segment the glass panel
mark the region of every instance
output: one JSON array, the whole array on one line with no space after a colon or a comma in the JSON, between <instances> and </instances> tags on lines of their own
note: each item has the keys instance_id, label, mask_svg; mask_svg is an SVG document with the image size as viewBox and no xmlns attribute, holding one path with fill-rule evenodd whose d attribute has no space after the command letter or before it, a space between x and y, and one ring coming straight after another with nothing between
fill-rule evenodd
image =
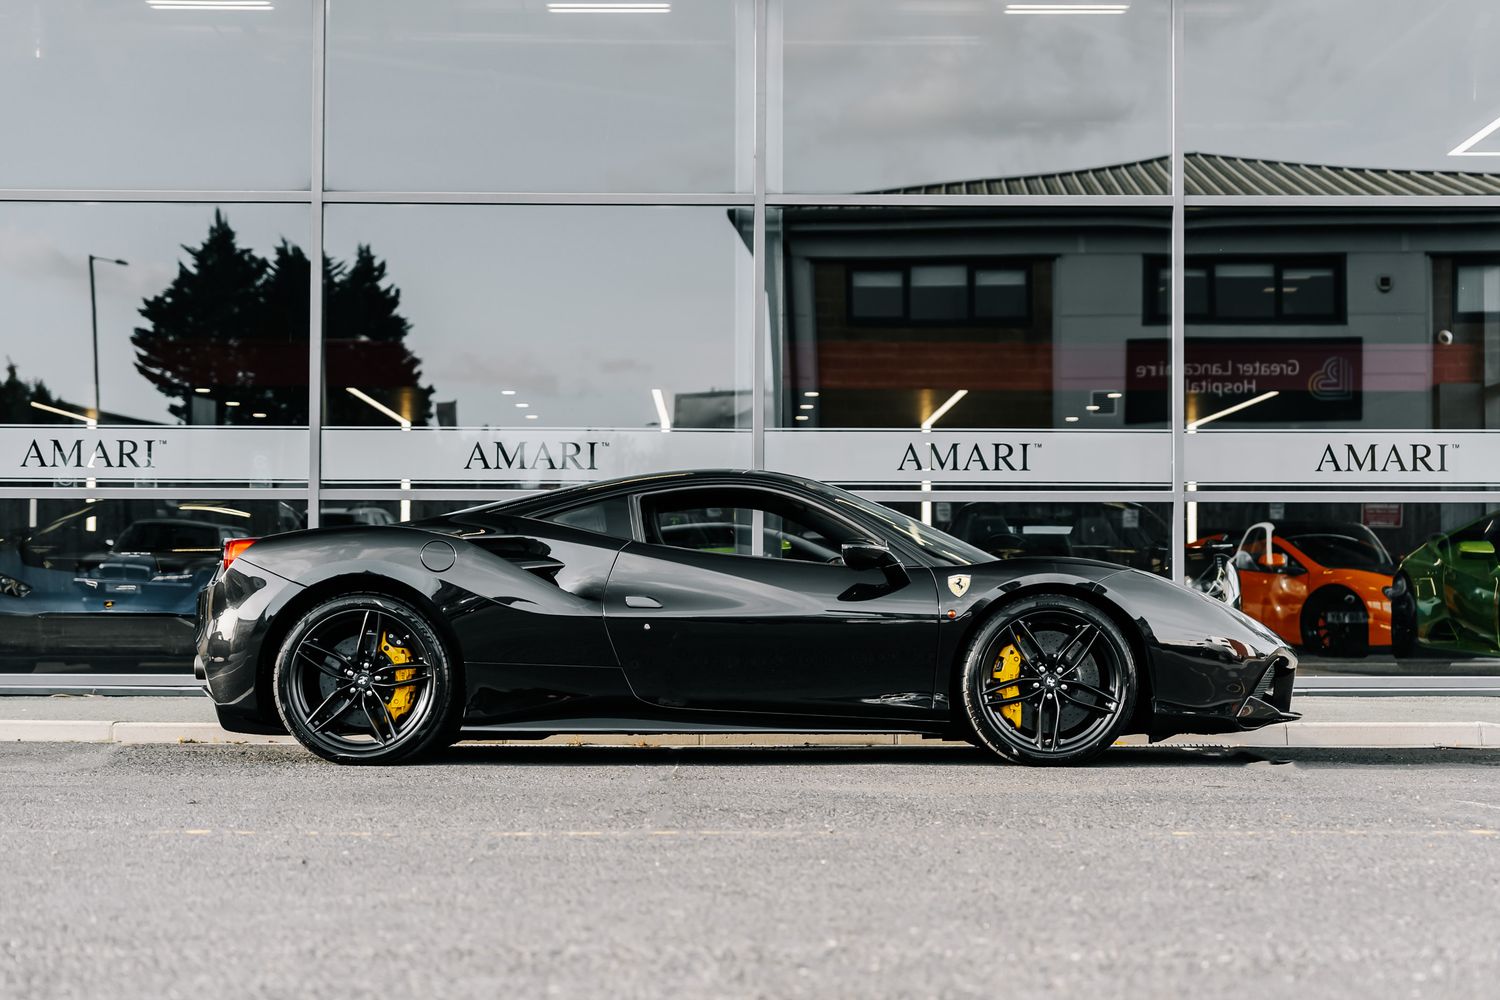
<instances>
[{"instance_id":1,"label":"glass panel","mask_svg":"<svg viewBox=\"0 0 1500 1000\"><path fill-rule=\"evenodd\" d=\"M803 192L921 191L935 193L1167 193L1170 138L1170 6L1167 0L1136 0L1070 16L1036 16L1016 4L895 0L773 2L769 180L772 190Z\"/></svg>"},{"instance_id":2,"label":"glass panel","mask_svg":"<svg viewBox=\"0 0 1500 1000\"><path fill-rule=\"evenodd\" d=\"M1275 313L1274 265L1270 264L1237 264L1227 263L1214 266L1214 300L1216 317L1227 320L1272 317Z\"/></svg>"},{"instance_id":3,"label":"glass panel","mask_svg":"<svg viewBox=\"0 0 1500 1000\"><path fill-rule=\"evenodd\" d=\"M532 3L478 4L464 0L334 0L328 20L327 177L330 188L360 190L704 192L750 190L752 173L753 5L747 0L646 4L641 12L577 10L611 5Z\"/></svg>"},{"instance_id":4,"label":"glass panel","mask_svg":"<svg viewBox=\"0 0 1500 1000\"><path fill-rule=\"evenodd\" d=\"M517 485L513 472L538 484L701 465L749 465L749 436L724 433L749 427L750 252L747 244L749 212L708 207L416 206L335 206L327 210L327 246L337 262L325 312L325 427L423 433L324 435L324 475L334 481Z\"/></svg>"},{"instance_id":5,"label":"glass panel","mask_svg":"<svg viewBox=\"0 0 1500 1000\"><path fill-rule=\"evenodd\" d=\"M1280 289L1283 316L1332 319L1339 315L1336 269L1332 267L1300 267L1290 266L1283 268Z\"/></svg>"},{"instance_id":6,"label":"glass panel","mask_svg":"<svg viewBox=\"0 0 1500 1000\"><path fill-rule=\"evenodd\" d=\"M1023 269L1003 269L982 268L974 270L974 317L984 319L1023 319L1029 311L1029 296L1027 286L1027 271Z\"/></svg>"},{"instance_id":7,"label":"glass panel","mask_svg":"<svg viewBox=\"0 0 1500 1000\"><path fill-rule=\"evenodd\" d=\"M999 558L1030 556L1073 556L1091 558L1170 576L1171 504L1124 502L971 502L937 501L926 503L894 503L889 506L928 520L931 524Z\"/></svg>"},{"instance_id":8,"label":"glass panel","mask_svg":"<svg viewBox=\"0 0 1500 1000\"><path fill-rule=\"evenodd\" d=\"M938 427L1120 428L1165 427L1165 414L1145 415L1129 393L1135 354L1154 344L1165 358L1167 332L1144 321L1140 297L1147 260L1164 253L1170 236L1166 213L1043 212L898 208L862 209L786 208L772 211L771 277L779 304L772 317L776 427L919 429L957 391L964 394L933 422ZM886 317L893 316L899 282L894 260L911 276L911 321L863 325L878 281ZM973 273L974 315L957 312L958 282ZM918 317L916 301L926 295L929 315ZM950 323L937 318L946 309L953 310ZM876 269L861 261L881 260Z\"/></svg>"},{"instance_id":9,"label":"glass panel","mask_svg":"<svg viewBox=\"0 0 1500 1000\"><path fill-rule=\"evenodd\" d=\"M1333 209L1275 213L1228 209L1195 211L1189 215L1186 252L1190 261L1212 271L1214 295L1208 311L1188 310L1188 424L1206 433L1240 429L1306 430L1305 443L1329 431L1466 431L1500 426L1500 321L1485 305L1494 265L1474 258L1500 254L1500 216L1490 211L1438 212ZM1454 485L1437 472L1437 444L1462 444L1461 450L1443 449L1448 458L1484 458L1487 442L1443 435L1430 439L1380 439L1378 451L1388 457L1391 443L1404 449L1404 460L1379 463L1411 468L1413 443L1433 446L1433 485ZM1320 481L1314 469L1297 471L1286 460L1253 475L1273 474L1290 482ZM1347 465L1343 442L1318 437L1318 454L1331 442L1338 461L1324 462L1324 471ZM1494 472L1476 465L1469 471L1481 485L1495 480ZM1344 480L1320 480L1335 488Z\"/></svg>"},{"instance_id":10,"label":"glass panel","mask_svg":"<svg viewBox=\"0 0 1500 1000\"><path fill-rule=\"evenodd\" d=\"M306 190L309 186L313 66L311 9L308 0L191 9L143 2L98 3L85 0L0 0L0 94L0 133L6 153L0 159L0 188Z\"/></svg>"},{"instance_id":11,"label":"glass panel","mask_svg":"<svg viewBox=\"0 0 1500 1000\"><path fill-rule=\"evenodd\" d=\"M1497 564L1491 542L1500 542L1500 512L1487 505L1468 503L1408 503L1373 501L1330 503L1232 503L1196 502L1187 504L1186 574L1195 588L1223 590L1226 575L1243 611L1266 624L1299 652L1299 674L1500 674L1500 642L1494 613Z\"/></svg>"},{"instance_id":12,"label":"glass panel","mask_svg":"<svg viewBox=\"0 0 1500 1000\"><path fill-rule=\"evenodd\" d=\"M875 271L860 269L851 271L850 312L852 318L864 320L900 319L904 314L904 273L900 271Z\"/></svg>"},{"instance_id":13,"label":"glass panel","mask_svg":"<svg viewBox=\"0 0 1500 1000\"><path fill-rule=\"evenodd\" d=\"M1460 265L1456 267L1456 313L1461 316L1481 319L1500 314L1500 263L1479 265Z\"/></svg>"},{"instance_id":14,"label":"glass panel","mask_svg":"<svg viewBox=\"0 0 1500 1000\"><path fill-rule=\"evenodd\" d=\"M954 266L949 265L939 266L912 266L910 274L910 318L917 321L963 321L969 319L968 284L968 268L962 265Z\"/></svg>"},{"instance_id":15,"label":"glass panel","mask_svg":"<svg viewBox=\"0 0 1500 1000\"><path fill-rule=\"evenodd\" d=\"M223 542L231 537L254 537L304 527L305 505L271 500L211 499L104 500L32 498L0 500L0 672L191 672L197 595L218 566Z\"/></svg>"},{"instance_id":16,"label":"glass panel","mask_svg":"<svg viewBox=\"0 0 1500 1000\"><path fill-rule=\"evenodd\" d=\"M1185 0L1184 59L1179 83L1188 193L1244 195L1500 194L1500 135L1494 130L1500 114L1500 67L1493 57L1493 41L1500 33L1500 9L1490 0L1452 0L1439 7L1399 0Z\"/></svg>"},{"instance_id":17,"label":"glass panel","mask_svg":"<svg viewBox=\"0 0 1500 1000\"><path fill-rule=\"evenodd\" d=\"M309 210L304 206L268 205L12 203L0 205L0 316L8 332L0 391L0 437L13 457L0 467L0 479L150 485L203 481L264 484L307 480L307 441L307 420L308 323L310 264L305 255Z\"/></svg>"}]
</instances>

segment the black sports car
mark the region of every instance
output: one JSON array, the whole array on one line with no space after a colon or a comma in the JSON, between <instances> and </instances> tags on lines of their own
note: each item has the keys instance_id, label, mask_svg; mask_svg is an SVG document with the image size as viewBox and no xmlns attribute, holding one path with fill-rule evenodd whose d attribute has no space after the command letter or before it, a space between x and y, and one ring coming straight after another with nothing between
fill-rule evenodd
<instances>
[{"instance_id":1,"label":"black sports car","mask_svg":"<svg viewBox=\"0 0 1500 1000\"><path fill-rule=\"evenodd\" d=\"M343 763L394 762L470 737L539 737L562 732L894 732L971 739L1012 762L1070 764L1093 757L1127 731L1163 736L1248 729L1288 720L1296 659L1275 634L1227 605L1147 573L1080 558L995 558L929 526L835 487L773 473L695 471L598 483L470 509L420 523L304 531L226 544L224 566L200 597L196 663L226 728L243 732L289 731L313 753Z\"/></svg>"}]
</instances>

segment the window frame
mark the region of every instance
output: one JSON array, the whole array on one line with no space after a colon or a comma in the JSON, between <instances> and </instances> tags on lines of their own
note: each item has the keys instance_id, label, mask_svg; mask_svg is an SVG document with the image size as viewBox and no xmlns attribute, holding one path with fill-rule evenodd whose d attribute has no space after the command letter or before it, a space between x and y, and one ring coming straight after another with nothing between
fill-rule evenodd
<instances>
[{"instance_id":1,"label":"window frame","mask_svg":"<svg viewBox=\"0 0 1500 1000\"><path fill-rule=\"evenodd\" d=\"M844 268L845 318L848 328L988 328L1005 329L1028 328L1034 323L1037 311L1034 303L1036 257L1007 257L935 256L930 258L858 258L839 261ZM912 317L912 271L914 267L964 266L965 272L965 316L953 319L927 319ZM995 270L1020 271L1022 279L1024 309L1022 313L1004 316L979 316L976 312L976 272ZM893 272L901 273L901 317L868 317L858 315L855 310L854 287L855 274L859 272Z\"/></svg>"},{"instance_id":2,"label":"window frame","mask_svg":"<svg viewBox=\"0 0 1500 1000\"><path fill-rule=\"evenodd\" d=\"M1452 310L1452 319L1454 323L1486 323L1500 315L1500 308L1493 312L1481 311L1459 311L1459 269L1466 267L1491 267L1500 269L1500 256L1486 255L1471 256L1467 255L1451 255L1453 274L1451 282Z\"/></svg>"},{"instance_id":3,"label":"window frame","mask_svg":"<svg viewBox=\"0 0 1500 1000\"><path fill-rule=\"evenodd\" d=\"M1184 258L1184 272L1198 268L1206 273L1207 313L1184 313L1184 324L1227 326L1348 326L1347 275L1347 254L1276 254L1254 255L1236 254L1232 255L1194 255ZM1217 314L1216 268L1223 264L1270 264L1273 269L1274 304L1272 315L1261 317L1225 317ZM1334 311L1325 315L1308 315L1286 314L1285 307L1284 274L1287 269L1322 267L1331 269L1334 285ZM1171 321L1170 310L1159 309L1157 298L1161 272L1171 270L1171 258L1159 255L1150 255L1144 258L1142 323L1148 326L1168 325ZM1455 301L1457 282L1455 277Z\"/></svg>"}]
</instances>

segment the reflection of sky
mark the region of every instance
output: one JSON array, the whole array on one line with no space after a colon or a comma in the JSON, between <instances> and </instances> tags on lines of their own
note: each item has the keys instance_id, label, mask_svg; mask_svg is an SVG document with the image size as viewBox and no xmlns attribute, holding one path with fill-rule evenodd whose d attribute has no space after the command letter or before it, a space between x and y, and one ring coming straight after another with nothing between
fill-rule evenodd
<instances>
[{"instance_id":1,"label":"reflection of sky","mask_svg":"<svg viewBox=\"0 0 1500 1000\"><path fill-rule=\"evenodd\" d=\"M43 379L51 393L79 406L93 403L88 254L127 260L126 268L102 261L95 263L102 406L107 412L176 424L166 411L170 401L135 371L130 335L145 322L138 311L144 299L162 292L176 275L179 262L188 259L181 245L198 246L205 240L216 206L205 204L164 205L12 203L0 205L0 361L9 356L23 380ZM307 249L309 209L305 206L239 204L223 207L240 245L267 257L282 237Z\"/></svg>"},{"instance_id":2,"label":"reflection of sky","mask_svg":"<svg viewBox=\"0 0 1500 1000\"><path fill-rule=\"evenodd\" d=\"M459 424L645 427L657 420L650 389L661 387L669 406L675 394L748 387L749 296L739 301L749 277L749 254L725 209L712 207L404 206L329 206L325 239L330 254L351 257L357 243L368 243L389 265L388 277L402 292L401 312L413 323L407 344L423 363L423 382L435 386L434 402L457 400ZM501 396L501 389L516 389L517 396Z\"/></svg>"},{"instance_id":3,"label":"reflection of sky","mask_svg":"<svg viewBox=\"0 0 1500 1000\"><path fill-rule=\"evenodd\" d=\"M1185 66L1180 84L1186 150L1334 165L1493 172L1500 169L1500 157L1448 157L1448 152L1500 115L1500 61L1494 57L1500 34L1500 4L1487 0L1193 0L1187 6ZM1500 152L1499 133L1475 149Z\"/></svg>"},{"instance_id":4,"label":"reflection of sky","mask_svg":"<svg viewBox=\"0 0 1500 1000\"><path fill-rule=\"evenodd\" d=\"M312 18L310 0L275 0L272 10L245 12L154 10L143 0L0 0L0 136L4 136L0 186L21 188L208 189L308 189L312 86Z\"/></svg>"}]
</instances>

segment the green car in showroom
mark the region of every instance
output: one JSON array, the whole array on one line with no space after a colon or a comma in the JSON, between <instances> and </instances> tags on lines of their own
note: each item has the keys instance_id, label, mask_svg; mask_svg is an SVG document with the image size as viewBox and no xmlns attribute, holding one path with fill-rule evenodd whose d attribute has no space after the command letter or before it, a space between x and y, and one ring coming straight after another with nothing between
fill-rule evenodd
<instances>
[{"instance_id":1,"label":"green car in showroom","mask_svg":"<svg viewBox=\"0 0 1500 1000\"><path fill-rule=\"evenodd\" d=\"M1403 559L1391 586L1385 590L1392 602L1393 650L1398 656L1413 653L1419 645L1439 650L1478 653L1500 653L1500 562L1497 558L1497 545L1500 541L1500 510L1447 534L1433 534L1428 541Z\"/></svg>"}]
</instances>

